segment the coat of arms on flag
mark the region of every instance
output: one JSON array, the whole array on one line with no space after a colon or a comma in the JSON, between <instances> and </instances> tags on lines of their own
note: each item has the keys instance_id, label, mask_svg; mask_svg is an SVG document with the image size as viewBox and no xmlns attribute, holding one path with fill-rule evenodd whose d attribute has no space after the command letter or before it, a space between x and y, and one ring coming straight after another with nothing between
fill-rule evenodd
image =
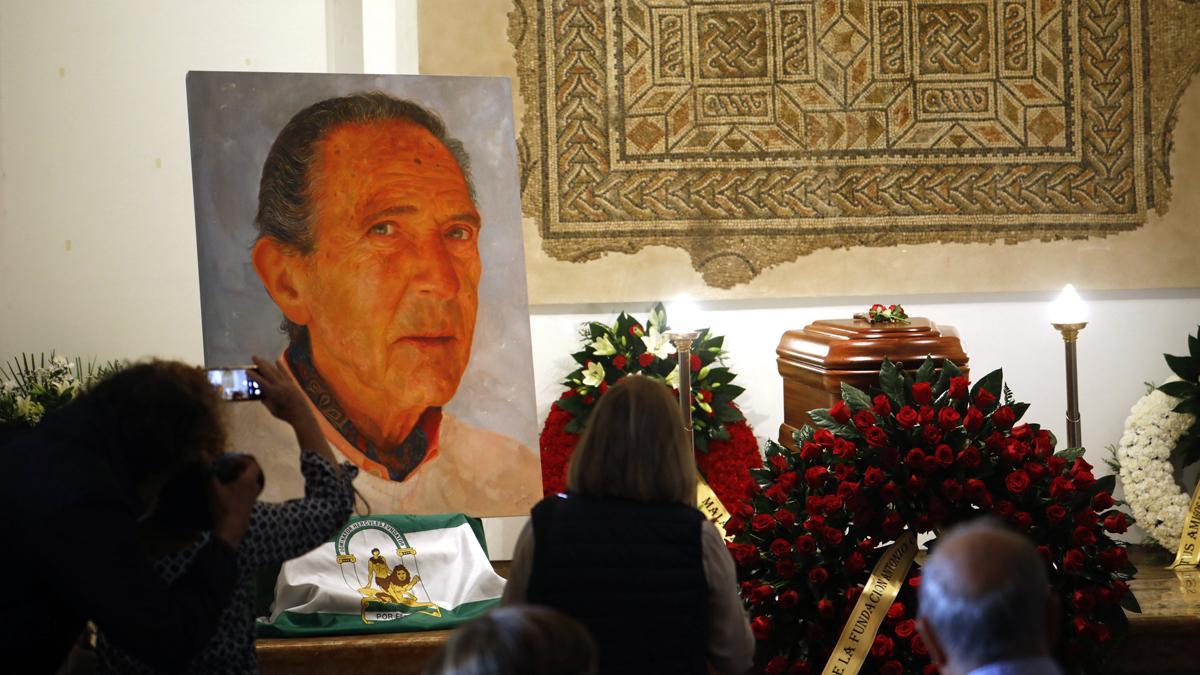
<instances>
[{"instance_id":1,"label":"coat of arms on flag","mask_svg":"<svg viewBox=\"0 0 1200 675\"><path fill-rule=\"evenodd\" d=\"M283 565L276 582L275 599L270 620L259 624L260 635L273 637L403 631L451 628L479 616L498 603L505 581L495 573L488 560L480 520L458 514L426 516L374 516L352 519L331 541Z\"/></svg>"}]
</instances>

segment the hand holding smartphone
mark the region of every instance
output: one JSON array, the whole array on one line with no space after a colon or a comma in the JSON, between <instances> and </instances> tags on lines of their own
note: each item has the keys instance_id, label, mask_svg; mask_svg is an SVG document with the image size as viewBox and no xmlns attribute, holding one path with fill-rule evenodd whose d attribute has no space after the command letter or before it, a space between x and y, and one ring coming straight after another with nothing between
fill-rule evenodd
<instances>
[{"instance_id":1,"label":"hand holding smartphone","mask_svg":"<svg viewBox=\"0 0 1200 675\"><path fill-rule=\"evenodd\" d=\"M209 381L216 388L223 399L229 401L243 401L258 400L263 397L262 391L257 381L251 377L251 373L257 370L256 366L238 366L238 367L206 369L206 373Z\"/></svg>"}]
</instances>

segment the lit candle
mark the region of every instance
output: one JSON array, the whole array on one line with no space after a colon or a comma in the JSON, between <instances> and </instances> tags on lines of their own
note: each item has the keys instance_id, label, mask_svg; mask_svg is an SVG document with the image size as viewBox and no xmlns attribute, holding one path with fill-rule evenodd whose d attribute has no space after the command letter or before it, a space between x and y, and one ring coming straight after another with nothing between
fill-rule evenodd
<instances>
[{"instance_id":1,"label":"lit candle","mask_svg":"<svg viewBox=\"0 0 1200 675\"><path fill-rule=\"evenodd\" d=\"M673 333L686 333L698 331L702 326L702 317L699 308L693 300L687 295L681 295L676 297L668 303L666 308L667 320Z\"/></svg>"},{"instance_id":2,"label":"lit candle","mask_svg":"<svg viewBox=\"0 0 1200 675\"><path fill-rule=\"evenodd\" d=\"M1053 324L1078 324L1087 322L1087 307L1072 284L1067 284L1059 295L1048 307L1048 314Z\"/></svg>"}]
</instances>

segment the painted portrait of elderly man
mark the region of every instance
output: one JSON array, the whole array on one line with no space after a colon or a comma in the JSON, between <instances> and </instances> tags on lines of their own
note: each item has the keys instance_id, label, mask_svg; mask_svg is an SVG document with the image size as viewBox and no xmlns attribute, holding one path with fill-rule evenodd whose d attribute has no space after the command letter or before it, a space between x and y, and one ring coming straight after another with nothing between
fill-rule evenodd
<instances>
[{"instance_id":1,"label":"painted portrait of elderly man","mask_svg":"<svg viewBox=\"0 0 1200 675\"><path fill-rule=\"evenodd\" d=\"M317 98L295 110L270 143L261 164L251 229L233 238L249 244L233 254L247 255L259 288L254 331L208 311L237 311L222 294L226 279L206 286L206 255L218 254L220 247L206 248L202 193L220 191L222 180L201 181L219 165L199 147L196 96L214 98L237 89L239 75L195 72L189 76L206 355L209 366L245 362L253 351L277 359L307 394L334 449L361 471L355 485L375 512L419 513L461 511L474 515L520 514L540 496L540 472L533 444L532 373L515 180L494 170L506 162L515 176L511 135L476 143L475 156L428 101L439 79L449 88L483 87L478 97L507 98L492 78L369 78L419 94L409 97L376 86ZM228 406L236 449L254 453L264 465L268 486L279 481L276 497L288 497L296 485L294 441L255 403ZM274 78L336 79L343 87L364 76L247 75L250 102L275 108L255 91ZM466 134L491 134L497 120L478 119L464 127ZM262 316L275 317L275 345L260 341ZM521 277L488 268L488 261L522 270ZM510 200L497 199L497 183L511 182ZM498 383L525 380L523 393ZM231 80L214 93L212 80Z\"/></svg>"}]
</instances>

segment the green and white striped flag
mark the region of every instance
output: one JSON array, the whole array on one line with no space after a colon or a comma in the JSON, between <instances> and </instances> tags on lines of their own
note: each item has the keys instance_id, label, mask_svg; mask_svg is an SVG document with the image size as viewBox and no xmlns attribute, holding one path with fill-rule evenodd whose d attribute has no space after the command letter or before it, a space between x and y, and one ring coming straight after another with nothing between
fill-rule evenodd
<instances>
[{"instance_id":1,"label":"green and white striped flag","mask_svg":"<svg viewBox=\"0 0 1200 675\"><path fill-rule=\"evenodd\" d=\"M467 622L498 604L505 581L495 573L487 557L481 521L458 514L422 516L384 515L351 519L331 541L283 565L277 578L271 620L259 623L260 637L284 637L445 629Z\"/></svg>"}]
</instances>

